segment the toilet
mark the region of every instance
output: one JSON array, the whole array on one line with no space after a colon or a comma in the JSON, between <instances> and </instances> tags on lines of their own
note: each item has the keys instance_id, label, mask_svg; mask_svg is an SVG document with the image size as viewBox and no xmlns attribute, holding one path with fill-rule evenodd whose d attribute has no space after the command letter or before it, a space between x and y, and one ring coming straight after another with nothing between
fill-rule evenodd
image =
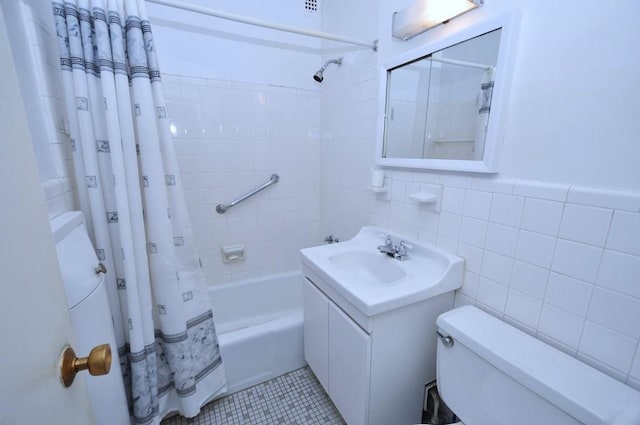
<instances>
[{"instance_id":1,"label":"toilet","mask_svg":"<svg viewBox=\"0 0 640 425\"><path fill-rule=\"evenodd\" d=\"M440 397L465 425L571 425L575 424L602 425L640 425L640 396L639 392L473 306L465 306L446 312L438 317L437 380Z\"/></svg>"}]
</instances>

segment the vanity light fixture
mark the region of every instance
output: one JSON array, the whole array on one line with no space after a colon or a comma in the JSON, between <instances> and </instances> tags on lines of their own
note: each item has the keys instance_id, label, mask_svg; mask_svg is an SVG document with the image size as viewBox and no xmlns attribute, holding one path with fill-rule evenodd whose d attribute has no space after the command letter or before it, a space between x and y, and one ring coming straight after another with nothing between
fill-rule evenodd
<instances>
[{"instance_id":1,"label":"vanity light fixture","mask_svg":"<svg viewBox=\"0 0 640 425\"><path fill-rule=\"evenodd\" d=\"M392 31L393 37L405 40L409 39L431 28L446 22L468 11L483 5L484 0L414 0L411 4L405 8L394 13L392 19Z\"/></svg>"}]
</instances>

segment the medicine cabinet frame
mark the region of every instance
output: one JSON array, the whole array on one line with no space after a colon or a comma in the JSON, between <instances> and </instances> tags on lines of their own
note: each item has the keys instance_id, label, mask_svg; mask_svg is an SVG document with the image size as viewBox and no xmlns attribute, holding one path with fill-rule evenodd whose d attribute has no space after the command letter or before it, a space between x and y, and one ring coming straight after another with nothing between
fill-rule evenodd
<instances>
[{"instance_id":1,"label":"medicine cabinet frame","mask_svg":"<svg viewBox=\"0 0 640 425\"><path fill-rule=\"evenodd\" d=\"M375 159L376 165L383 167L437 170L457 171L479 173L497 173L500 152L502 147L504 136L505 118L507 114L509 92L511 84L520 23L520 11L516 9L491 17L487 17L453 31L442 26L442 36L438 36L422 45L392 58L381 65L379 76L379 105L377 137ZM383 156L384 152L388 83L389 72L393 69L465 41L493 31L501 28L499 48L496 65L491 107L487 128L483 157L481 160L441 159L387 158Z\"/></svg>"}]
</instances>

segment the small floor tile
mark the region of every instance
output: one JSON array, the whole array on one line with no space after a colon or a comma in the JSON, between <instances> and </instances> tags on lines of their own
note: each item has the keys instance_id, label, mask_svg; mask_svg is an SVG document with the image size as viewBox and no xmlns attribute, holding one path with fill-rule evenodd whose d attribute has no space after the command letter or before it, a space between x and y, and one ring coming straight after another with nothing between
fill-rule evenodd
<instances>
[{"instance_id":1,"label":"small floor tile","mask_svg":"<svg viewBox=\"0 0 640 425\"><path fill-rule=\"evenodd\" d=\"M202 407L200 414L193 418L185 418L178 415L162 420L161 425L270 425L274 424L291 425L297 424L312 425L347 425L308 366L307 366L258 385L211 402Z\"/></svg>"}]
</instances>

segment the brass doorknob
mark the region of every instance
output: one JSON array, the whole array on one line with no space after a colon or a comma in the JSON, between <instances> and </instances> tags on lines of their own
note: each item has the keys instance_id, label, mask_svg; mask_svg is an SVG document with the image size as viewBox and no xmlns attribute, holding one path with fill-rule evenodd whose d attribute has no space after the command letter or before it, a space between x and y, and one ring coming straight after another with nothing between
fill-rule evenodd
<instances>
[{"instance_id":1,"label":"brass doorknob","mask_svg":"<svg viewBox=\"0 0 640 425\"><path fill-rule=\"evenodd\" d=\"M92 349L88 357L78 358L75 352L70 346L66 346L61 355L60 362L60 367L61 379L65 387L70 386L73 382L78 371L84 370L88 369L89 373L94 376L105 375L109 373L112 359L110 344L103 344L97 346Z\"/></svg>"}]
</instances>

